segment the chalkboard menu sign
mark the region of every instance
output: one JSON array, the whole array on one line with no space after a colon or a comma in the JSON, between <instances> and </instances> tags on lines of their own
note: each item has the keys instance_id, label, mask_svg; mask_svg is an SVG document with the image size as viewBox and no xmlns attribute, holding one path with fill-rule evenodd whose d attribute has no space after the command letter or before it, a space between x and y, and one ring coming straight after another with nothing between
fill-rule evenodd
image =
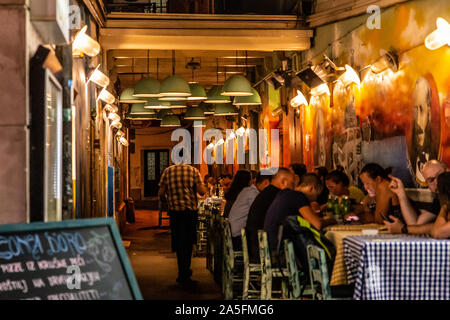
<instances>
[{"instance_id":1,"label":"chalkboard menu sign","mask_svg":"<svg viewBox=\"0 0 450 320\"><path fill-rule=\"evenodd\" d=\"M84 219L49 223L39 222L0 226L0 299L55 300L121 300L142 299L137 283L119 234L114 219L110 218Z\"/></svg>"}]
</instances>

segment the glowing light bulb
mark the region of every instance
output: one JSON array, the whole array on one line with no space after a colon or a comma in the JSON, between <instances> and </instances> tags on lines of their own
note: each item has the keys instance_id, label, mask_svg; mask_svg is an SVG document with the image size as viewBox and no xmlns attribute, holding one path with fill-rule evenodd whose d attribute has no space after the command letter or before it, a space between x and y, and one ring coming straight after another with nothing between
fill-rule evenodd
<instances>
[{"instance_id":1,"label":"glowing light bulb","mask_svg":"<svg viewBox=\"0 0 450 320\"><path fill-rule=\"evenodd\" d=\"M217 143L216 145L222 145L224 142L225 141L221 138Z\"/></svg>"},{"instance_id":2,"label":"glowing light bulb","mask_svg":"<svg viewBox=\"0 0 450 320\"><path fill-rule=\"evenodd\" d=\"M110 82L109 78L102 72L99 70L100 64L99 64L91 75L89 79L88 78L88 82L91 81L97 84L98 86L103 87L103 88L108 86Z\"/></svg>"},{"instance_id":3,"label":"glowing light bulb","mask_svg":"<svg viewBox=\"0 0 450 320\"><path fill-rule=\"evenodd\" d=\"M212 141L209 145L208 143L207 149L211 149L215 147L213 146L215 146L213 142Z\"/></svg>"},{"instance_id":4,"label":"glowing light bulb","mask_svg":"<svg viewBox=\"0 0 450 320\"><path fill-rule=\"evenodd\" d=\"M91 57L93 57L99 54L101 49L100 44L92 38L86 34L87 28L87 26L84 26L77 34L73 42L72 46L73 54L76 55L80 52L82 52L87 55Z\"/></svg>"},{"instance_id":5,"label":"glowing light bulb","mask_svg":"<svg viewBox=\"0 0 450 320\"><path fill-rule=\"evenodd\" d=\"M120 136L119 141L122 145L127 146L129 145L127 139L125 137L121 137Z\"/></svg>"},{"instance_id":6,"label":"glowing light bulb","mask_svg":"<svg viewBox=\"0 0 450 320\"><path fill-rule=\"evenodd\" d=\"M435 50L440 48L445 45L450 45L450 24L444 19L440 17L438 17L436 23L437 27L438 28L425 38L425 45L428 49L433 50Z\"/></svg>"},{"instance_id":7,"label":"glowing light bulb","mask_svg":"<svg viewBox=\"0 0 450 320\"><path fill-rule=\"evenodd\" d=\"M227 139L234 139L236 137L233 131L231 131L231 132Z\"/></svg>"},{"instance_id":8,"label":"glowing light bulb","mask_svg":"<svg viewBox=\"0 0 450 320\"><path fill-rule=\"evenodd\" d=\"M322 84L316 87L311 90L311 95L315 96L319 96L324 94L331 95L331 93L327 84L325 83Z\"/></svg>"},{"instance_id":9,"label":"glowing light bulb","mask_svg":"<svg viewBox=\"0 0 450 320\"><path fill-rule=\"evenodd\" d=\"M236 134L239 136L241 136L245 133L245 129L244 127L240 127L240 128L236 130Z\"/></svg>"},{"instance_id":10,"label":"glowing light bulb","mask_svg":"<svg viewBox=\"0 0 450 320\"><path fill-rule=\"evenodd\" d=\"M359 87L361 83L358 75L354 69L350 66L349 65L345 65L346 72L344 74L343 73L339 79L344 85L345 87L353 83L357 84Z\"/></svg>"},{"instance_id":11,"label":"glowing light bulb","mask_svg":"<svg viewBox=\"0 0 450 320\"><path fill-rule=\"evenodd\" d=\"M120 119L121 119L119 115L114 112L111 112L110 114L109 112L108 119L114 122L115 121L120 121Z\"/></svg>"},{"instance_id":12,"label":"glowing light bulb","mask_svg":"<svg viewBox=\"0 0 450 320\"><path fill-rule=\"evenodd\" d=\"M98 99L102 100L103 101L108 104L113 104L115 102L115 98L110 92L105 89L107 88L103 88L100 92Z\"/></svg>"}]
</instances>

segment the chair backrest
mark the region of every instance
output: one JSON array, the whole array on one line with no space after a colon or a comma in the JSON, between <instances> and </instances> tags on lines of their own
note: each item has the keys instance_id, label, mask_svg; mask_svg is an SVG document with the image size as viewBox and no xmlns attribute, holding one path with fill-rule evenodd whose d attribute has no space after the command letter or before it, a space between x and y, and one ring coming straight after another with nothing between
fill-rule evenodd
<instances>
[{"instance_id":1,"label":"chair backrest","mask_svg":"<svg viewBox=\"0 0 450 320\"><path fill-rule=\"evenodd\" d=\"M331 292L327 267L326 257L325 251L317 246L313 245L307 245L307 252L309 267L311 286L312 291L313 295L313 299L320 299L327 300L331 299Z\"/></svg>"},{"instance_id":2,"label":"chair backrest","mask_svg":"<svg viewBox=\"0 0 450 320\"><path fill-rule=\"evenodd\" d=\"M285 238L284 243L284 249L286 258L286 262L288 270L289 282L292 287L292 298L296 299L300 298L301 294L301 290L300 283L299 274L297 266L294 248L293 243Z\"/></svg>"},{"instance_id":3,"label":"chair backrest","mask_svg":"<svg viewBox=\"0 0 450 320\"><path fill-rule=\"evenodd\" d=\"M242 250L243 254L243 261L246 266L250 264L248 249L248 246L246 233L245 228L242 228L241 231Z\"/></svg>"},{"instance_id":4,"label":"chair backrest","mask_svg":"<svg viewBox=\"0 0 450 320\"><path fill-rule=\"evenodd\" d=\"M258 230L258 239L260 256L260 260L261 266L264 266L264 268L270 270L272 266L271 263L271 258L269 246L268 241L267 232L266 232L262 230Z\"/></svg>"},{"instance_id":5,"label":"chair backrest","mask_svg":"<svg viewBox=\"0 0 450 320\"><path fill-rule=\"evenodd\" d=\"M222 223L223 227L223 238L224 256L225 262L228 267L232 270L234 269L234 253L232 241L231 228L228 218L224 218Z\"/></svg>"}]
</instances>

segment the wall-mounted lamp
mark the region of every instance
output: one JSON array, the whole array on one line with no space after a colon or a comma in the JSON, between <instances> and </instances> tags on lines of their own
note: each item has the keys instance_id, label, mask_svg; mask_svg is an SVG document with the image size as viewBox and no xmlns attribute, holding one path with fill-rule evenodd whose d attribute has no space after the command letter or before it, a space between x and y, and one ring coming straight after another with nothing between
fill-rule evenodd
<instances>
[{"instance_id":1,"label":"wall-mounted lamp","mask_svg":"<svg viewBox=\"0 0 450 320\"><path fill-rule=\"evenodd\" d=\"M122 127L122 122L121 124L120 120L114 120L111 124L110 126L115 128L117 129L121 129Z\"/></svg>"},{"instance_id":2,"label":"wall-mounted lamp","mask_svg":"<svg viewBox=\"0 0 450 320\"><path fill-rule=\"evenodd\" d=\"M114 105L107 104L106 106L105 104L104 111L115 113L113 112L117 113L118 111L118 107Z\"/></svg>"},{"instance_id":3,"label":"wall-mounted lamp","mask_svg":"<svg viewBox=\"0 0 450 320\"><path fill-rule=\"evenodd\" d=\"M98 85L98 86L103 87L103 88L108 86L110 82L109 78L104 73L99 70L100 66L100 64L99 64L91 75L88 80L88 82L91 81Z\"/></svg>"},{"instance_id":4,"label":"wall-mounted lamp","mask_svg":"<svg viewBox=\"0 0 450 320\"><path fill-rule=\"evenodd\" d=\"M356 71L350 66L349 65L345 65L345 69L346 71L340 76L338 80L342 82L345 87L346 87L351 84L354 83L360 86L361 83L360 78Z\"/></svg>"},{"instance_id":5,"label":"wall-mounted lamp","mask_svg":"<svg viewBox=\"0 0 450 320\"><path fill-rule=\"evenodd\" d=\"M99 99L108 104L113 104L115 101L115 97L110 92L105 89L107 88L103 88L100 92L98 98Z\"/></svg>"},{"instance_id":6,"label":"wall-mounted lamp","mask_svg":"<svg viewBox=\"0 0 450 320\"><path fill-rule=\"evenodd\" d=\"M217 145L223 145L224 143L224 141L222 137L216 144Z\"/></svg>"},{"instance_id":7,"label":"wall-mounted lamp","mask_svg":"<svg viewBox=\"0 0 450 320\"><path fill-rule=\"evenodd\" d=\"M301 91L297 90L297 96L293 98L290 102L291 106L295 108L299 107L303 105L307 106L308 104L308 103L305 97Z\"/></svg>"},{"instance_id":8,"label":"wall-mounted lamp","mask_svg":"<svg viewBox=\"0 0 450 320\"><path fill-rule=\"evenodd\" d=\"M112 122L116 121L120 121L121 120L120 116L116 113L115 112L111 112L110 114L109 112L108 119L111 120Z\"/></svg>"},{"instance_id":9,"label":"wall-mounted lamp","mask_svg":"<svg viewBox=\"0 0 450 320\"><path fill-rule=\"evenodd\" d=\"M119 130L116 134L116 135L118 138L126 136L125 135L125 133L123 131Z\"/></svg>"},{"instance_id":10,"label":"wall-mounted lamp","mask_svg":"<svg viewBox=\"0 0 450 320\"><path fill-rule=\"evenodd\" d=\"M100 44L95 40L86 34L87 28L87 26L84 26L76 35L72 45L72 49L73 55L77 55L81 52L91 57L93 57L99 54L101 49Z\"/></svg>"},{"instance_id":11,"label":"wall-mounted lamp","mask_svg":"<svg viewBox=\"0 0 450 320\"><path fill-rule=\"evenodd\" d=\"M445 45L449 45L450 47L450 25L444 18L438 17L436 21L437 29L427 36L425 40L425 47L431 50L435 50L440 48Z\"/></svg>"},{"instance_id":12,"label":"wall-mounted lamp","mask_svg":"<svg viewBox=\"0 0 450 320\"><path fill-rule=\"evenodd\" d=\"M239 136L240 136L244 135L245 131L245 128L241 126L241 127L236 130L236 134Z\"/></svg>"},{"instance_id":13,"label":"wall-mounted lamp","mask_svg":"<svg viewBox=\"0 0 450 320\"><path fill-rule=\"evenodd\" d=\"M123 137L121 137L117 140L123 145L124 145L126 148L129 144L126 138L122 136Z\"/></svg>"},{"instance_id":14,"label":"wall-mounted lamp","mask_svg":"<svg viewBox=\"0 0 450 320\"><path fill-rule=\"evenodd\" d=\"M208 143L207 149L209 149L209 150L214 148L214 146L215 146L213 142L212 141L209 145Z\"/></svg>"},{"instance_id":15,"label":"wall-mounted lamp","mask_svg":"<svg viewBox=\"0 0 450 320\"><path fill-rule=\"evenodd\" d=\"M371 65L371 71L377 74L382 72L388 69L388 68L394 72L398 72L398 56L396 52L394 51L387 52L386 50L381 49L380 52L380 56L381 56L375 63Z\"/></svg>"},{"instance_id":16,"label":"wall-mounted lamp","mask_svg":"<svg viewBox=\"0 0 450 320\"><path fill-rule=\"evenodd\" d=\"M311 95L314 96L319 96L325 94L329 96L331 95L330 89L326 83L324 83L319 86L316 87L311 90Z\"/></svg>"}]
</instances>

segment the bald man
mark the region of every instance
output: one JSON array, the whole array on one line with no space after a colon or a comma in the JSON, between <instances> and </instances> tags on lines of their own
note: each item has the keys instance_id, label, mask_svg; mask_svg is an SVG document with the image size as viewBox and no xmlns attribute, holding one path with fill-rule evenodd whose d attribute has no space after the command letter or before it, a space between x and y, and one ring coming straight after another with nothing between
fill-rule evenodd
<instances>
[{"instance_id":1,"label":"bald man","mask_svg":"<svg viewBox=\"0 0 450 320\"><path fill-rule=\"evenodd\" d=\"M264 222L267 211L273 201L280 190L283 190L287 188L294 189L294 173L292 170L285 168L279 168L278 171L271 180L271 184L259 193L251 205L250 208L246 224L246 231L249 255L251 261L255 263L259 263L259 250L257 234L258 234L258 230L262 230L264 227Z\"/></svg>"},{"instance_id":2,"label":"bald man","mask_svg":"<svg viewBox=\"0 0 450 320\"><path fill-rule=\"evenodd\" d=\"M430 160L423 165L422 174L429 188L435 195L434 201L426 207L417 210L414 208L406 194L404 186L401 180L395 177L390 176L392 180L390 184L390 188L398 197L400 203L402 214L405 220L406 224L404 224L397 218L390 216L390 218L395 222L391 223L385 220L385 223L390 233L419 234L430 234L432 229L433 224L440 212L440 205L439 200L436 194L437 190L437 177L444 172L449 171L445 164L437 160Z\"/></svg>"}]
</instances>

